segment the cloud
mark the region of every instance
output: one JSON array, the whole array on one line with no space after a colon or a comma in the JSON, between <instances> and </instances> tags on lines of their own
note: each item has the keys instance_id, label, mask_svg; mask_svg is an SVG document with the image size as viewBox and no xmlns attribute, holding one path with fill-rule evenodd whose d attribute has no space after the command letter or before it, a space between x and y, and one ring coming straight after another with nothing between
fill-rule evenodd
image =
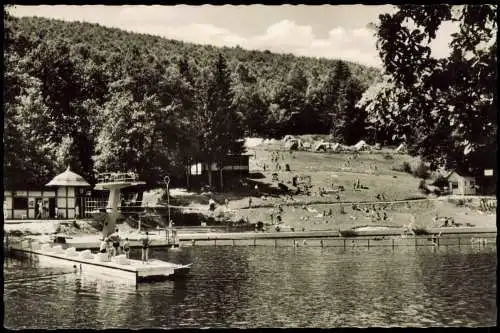
<instances>
[{"instance_id":1,"label":"cloud","mask_svg":"<svg viewBox=\"0 0 500 333\"><path fill-rule=\"evenodd\" d=\"M314 34L311 26L307 25L299 25L293 21L287 20L283 20L268 27L264 35L254 37L249 39L247 45L256 49L268 49L272 51L290 53L302 56L319 57L339 59L362 63L363 64L373 66L382 66L375 48L376 39L371 31L365 28L346 29L342 27L336 27L330 30L327 38L319 38Z\"/></svg>"}]
</instances>

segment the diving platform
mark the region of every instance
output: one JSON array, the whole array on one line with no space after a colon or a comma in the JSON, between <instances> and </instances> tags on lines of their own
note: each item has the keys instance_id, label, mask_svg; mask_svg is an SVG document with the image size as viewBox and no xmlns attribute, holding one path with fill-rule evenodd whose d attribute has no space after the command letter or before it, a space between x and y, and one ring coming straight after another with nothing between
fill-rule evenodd
<instances>
[{"instance_id":1,"label":"diving platform","mask_svg":"<svg viewBox=\"0 0 500 333\"><path fill-rule=\"evenodd\" d=\"M73 245L66 249L66 244L62 245L55 243L44 243L27 239L11 242L6 239L4 243L4 249L13 254L35 260L41 265L58 266L69 266L82 273L96 274L124 280L134 283L144 281L171 278L184 275L189 269L191 264L183 265L151 259L146 262L126 258L124 254L112 257L107 253L92 253L87 243L86 250L78 251ZM97 177L96 190L108 190L109 193L101 239L111 243L109 236L115 232L116 221L119 213L118 208L120 197L120 189L127 187L147 184L137 179L137 175L131 172L123 173L113 172L100 174ZM169 246L178 248L178 244L174 243ZM140 246L143 241L136 241Z\"/></svg>"},{"instance_id":2,"label":"diving platform","mask_svg":"<svg viewBox=\"0 0 500 333\"><path fill-rule=\"evenodd\" d=\"M108 200L106 210L106 217L103 230L103 238L105 238L114 232L117 218L119 213L118 209L120 198L120 190L127 187L145 185L145 181L139 181L136 173L132 172L109 172L105 173L101 173L97 175L97 182L94 188L96 190L105 190L109 191Z\"/></svg>"},{"instance_id":3,"label":"diving platform","mask_svg":"<svg viewBox=\"0 0 500 333\"><path fill-rule=\"evenodd\" d=\"M68 248L64 250L61 245L51 244L42 244L35 242L29 242L25 240L17 244L10 244L9 251L13 254L28 258L35 261L41 266L69 266L74 268L76 272L93 275L97 275L115 279L123 280L134 284L154 280L159 280L170 279L183 276L188 272L191 264L184 265L166 262L160 260L152 259L145 263L139 260L131 259L127 259L123 254L112 258L110 262L105 254L97 253L93 253L89 250L77 251L73 248Z\"/></svg>"}]
</instances>

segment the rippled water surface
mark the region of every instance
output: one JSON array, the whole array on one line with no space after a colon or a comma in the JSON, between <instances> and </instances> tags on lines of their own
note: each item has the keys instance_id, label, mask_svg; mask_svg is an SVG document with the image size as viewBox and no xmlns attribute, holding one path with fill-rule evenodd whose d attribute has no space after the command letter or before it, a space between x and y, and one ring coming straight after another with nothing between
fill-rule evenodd
<instances>
[{"instance_id":1,"label":"rippled water surface","mask_svg":"<svg viewBox=\"0 0 500 333\"><path fill-rule=\"evenodd\" d=\"M160 282L132 286L67 272L61 269L34 268L29 262L9 258L4 265L4 281L5 326L9 328L147 328L224 327L306 327L429 326L496 326L496 247L428 248L391 249L385 248L357 248L353 249L325 248L296 248L208 246L187 248L178 253L154 250L152 257L182 263L194 262L191 271L184 280Z\"/></svg>"}]
</instances>

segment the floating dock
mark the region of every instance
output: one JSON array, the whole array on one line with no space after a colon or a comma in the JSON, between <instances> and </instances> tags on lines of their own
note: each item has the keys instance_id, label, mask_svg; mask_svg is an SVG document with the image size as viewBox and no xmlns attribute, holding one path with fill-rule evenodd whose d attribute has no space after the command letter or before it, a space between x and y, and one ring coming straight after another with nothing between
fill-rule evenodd
<instances>
[{"instance_id":1,"label":"floating dock","mask_svg":"<svg viewBox=\"0 0 500 333\"><path fill-rule=\"evenodd\" d=\"M124 255L114 257L111 261L106 261L105 254L97 253L93 253L89 250L77 251L73 247L65 249L60 245L54 244L42 244L35 242L30 242L25 240L17 244L10 244L8 249L12 254L27 257L38 262L42 266L72 266L77 272L94 275L100 275L119 279L134 283L155 280L170 279L185 275L189 269L191 265L183 265L166 262L160 260L150 259L146 264L139 260L130 259L126 259Z\"/></svg>"}]
</instances>

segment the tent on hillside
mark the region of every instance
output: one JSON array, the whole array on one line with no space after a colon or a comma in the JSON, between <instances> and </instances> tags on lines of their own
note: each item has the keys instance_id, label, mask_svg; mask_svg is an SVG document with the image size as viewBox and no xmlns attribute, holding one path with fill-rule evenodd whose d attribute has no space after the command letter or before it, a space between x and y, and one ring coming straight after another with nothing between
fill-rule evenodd
<instances>
[{"instance_id":1,"label":"tent on hillside","mask_svg":"<svg viewBox=\"0 0 500 333\"><path fill-rule=\"evenodd\" d=\"M358 151L362 150L366 150L370 148L370 147L364 140L360 140L358 143L353 146L354 150Z\"/></svg>"},{"instance_id":2,"label":"tent on hillside","mask_svg":"<svg viewBox=\"0 0 500 333\"><path fill-rule=\"evenodd\" d=\"M245 138L244 145L247 148L252 148L262 144L265 141L261 138Z\"/></svg>"},{"instance_id":3,"label":"tent on hillside","mask_svg":"<svg viewBox=\"0 0 500 333\"><path fill-rule=\"evenodd\" d=\"M405 143L401 143L395 150L396 153L406 153L407 151L407 147Z\"/></svg>"},{"instance_id":4,"label":"tent on hillside","mask_svg":"<svg viewBox=\"0 0 500 333\"><path fill-rule=\"evenodd\" d=\"M341 147L339 143L335 143L331 144L331 150L334 152L340 151L341 149Z\"/></svg>"},{"instance_id":5,"label":"tent on hillside","mask_svg":"<svg viewBox=\"0 0 500 333\"><path fill-rule=\"evenodd\" d=\"M285 148L288 150L298 150L299 146L299 145L298 141L294 140L295 141L289 141L285 143Z\"/></svg>"},{"instance_id":6,"label":"tent on hillside","mask_svg":"<svg viewBox=\"0 0 500 333\"><path fill-rule=\"evenodd\" d=\"M321 142L317 143L314 147L314 151L327 151L327 150L329 147L330 146L329 143L325 142Z\"/></svg>"},{"instance_id":7,"label":"tent on hillside","mask_svg":"<svg viewBox=\"0 0 500 333\"><path fill-rule=\"evenodd\" d=\"M339 150L337 151L343 151L347 152L355 150L354 146L351 146L340 144L337 149Z\"/></svg>"}]
</instances>

